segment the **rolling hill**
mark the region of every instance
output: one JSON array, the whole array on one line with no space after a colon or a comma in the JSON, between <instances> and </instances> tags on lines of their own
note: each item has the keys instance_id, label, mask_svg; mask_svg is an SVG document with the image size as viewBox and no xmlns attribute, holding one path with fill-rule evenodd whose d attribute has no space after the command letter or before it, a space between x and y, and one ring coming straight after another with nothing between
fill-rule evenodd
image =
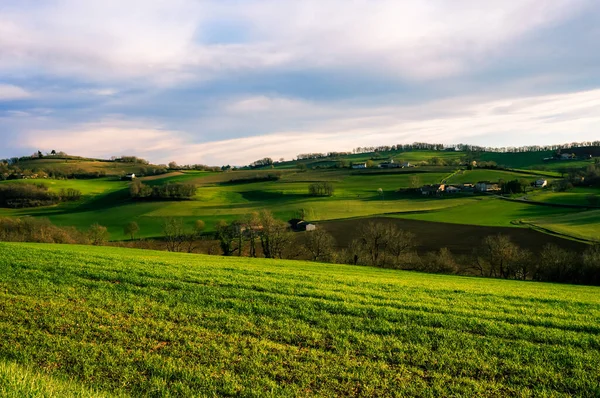
<instances>
[{"instance_id":1,"label":"rolling hill","mask_svg":"<svg viewBox=\"0 0 600 398\"><path fill-rule=\"evenodd\" d=\"M0 386L0 391L7 396L39 395L88 396L408 396L599 396L598 371L600 367L600 288L434 275L371 268L288 261L173 254L149 251L72 246L0 243Z\"/></svg>"}]
</instances>

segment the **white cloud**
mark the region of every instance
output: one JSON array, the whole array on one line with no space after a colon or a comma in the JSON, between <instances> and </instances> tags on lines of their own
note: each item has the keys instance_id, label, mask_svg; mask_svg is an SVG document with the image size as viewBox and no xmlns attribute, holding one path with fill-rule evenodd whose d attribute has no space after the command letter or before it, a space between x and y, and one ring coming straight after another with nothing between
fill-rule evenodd
<instances>
[{"instance_id":1,"label":"white cloud","mask_svg":"<svg viewBox=\"0 0 600 398\"><path fill-rule=\"evenodd\" d=\"M402 1L390 0L368 1L329 0L250 1L231 3L212 1L176 0L172 1L148 0L85 2L77 0L62 0L31 7L6 7L0 15L0 70L10 71L34 69L63 76L77 76L95 80L143 78L158 84L169 85L192 79L202 80L225 75L234 70L282 68L298 69L315 68L353 68L411 78L437 78L457 74L492 59L503 46L534 30L559 22L582 10L588 2L584 0L512 0ZM234 44L201 43L202 31L218 20L231 20L232 28L239 28L249 40Z\"/></svg>"},{"instance_id":2,"label":"white cloud","mask_svg":"<svg viewBox=\"0 0 600 398\"><path fill-rule=\"evenodd\" d=\"M31 97L31 93L20 87L14 85L6 84L0 84L0 101L4 101L20 99Z\"/></svg>"},{"instance_id":3,"label":"white cloud","mask_svg":"<svg viewBox=\"0 0 600 398\"><path fill-rule=\"evenodd\" d=\"M261 109L265 103L283 103L289 117L294 117L296 110L313 120L313 124L304 130L287 130L284 123L273 131L257 136L202 143L193 142L192 135L167 129L149 120L128 121L117 119L84 124L65 130L51 130L37 129L21 135L20 144L28 149L57 147L69 153L91 156L107 156L125 154L135 154L160 163L175 160L180 163L232 164L239 165L246 164L265 156L290 159L300 153L349 150L358 146L386 145L418 141L447 143L484 143L493 141L495 145L511 146L556 143L597 139L596 133L600 127L600 89L567 94L483 101L476 97L433 102L426 105L427 112L413 106L372 108L351 107L346 103L324 108L300 101L254 98L238 101L234 107L236 113L241 103L243 112L252 109ZM242 126L248 121L242 117L236 121Z\"/></svg>"}]
</instances>

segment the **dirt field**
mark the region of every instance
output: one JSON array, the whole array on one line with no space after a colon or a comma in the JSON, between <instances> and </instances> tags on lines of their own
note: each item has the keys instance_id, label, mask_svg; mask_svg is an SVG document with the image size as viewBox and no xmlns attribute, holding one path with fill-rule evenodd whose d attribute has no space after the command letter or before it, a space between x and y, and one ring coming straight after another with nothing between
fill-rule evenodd
<instances>
[{"instance_id":1,"label":"dirt field","mask_svg":"<svg viewBox=\"0 0 600 398\"><path fill-rule=\"evenodd\" d=\"M332 221L318 223L318 227L323 228L332 234L336 239L338 246L342 248L347 247L354 238L358 237L358 231L361 225L370 221L392 223L396 224L401 229L413 232L417 236L419 253L439 250L441 247L446 247L456 254L470 254L474 248L479 246L484 238L489 235L502 234L509 235L516 244L537 254L546 244L551 243L568 250L575 251L585 250L586 244L553 236L536 231L532 229L503 227L489 227L443 223L380 217L372 218Z\"/></svg>"}]
</instances>

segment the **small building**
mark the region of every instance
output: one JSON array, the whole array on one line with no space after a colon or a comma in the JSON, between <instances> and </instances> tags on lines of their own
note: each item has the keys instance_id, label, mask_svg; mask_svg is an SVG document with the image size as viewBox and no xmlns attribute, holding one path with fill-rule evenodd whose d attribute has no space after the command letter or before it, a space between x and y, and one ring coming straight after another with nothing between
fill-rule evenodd
<instances>
[{"instance_id":1,"label":"small building","mask_svg":"<svg viewBox=\"0 0 600 398\"><path fill-rule=\"evenodd\" d=\"M120 179L123 181L133 181L136 177L137 176L133 173L129 173L131 174L127 174Z\"/></svg>"},{"instance_id":2,"label":"small building","mask_svg":"<svg viewBox=\"0 0 600 398\"><path fill-rule=\"evenodd\" d=\"M424 195L434 196L438 196L442 194L445 190L445 185L443 184L434 184L432 185L426 185L421 188L421 193Z\"/></svg>"},{"instance_id":3,"label":"small building","mask_svg":"<svg viewBox=\"0 0 600 398\"><path fill-rule=\"evenodd\" d=\"M464 192L474 192L475 190L475 185L471 183L465 183L461 185L461 190Z\"/></svg>"},{"instance_id":4,"label":"small building","mask_svg":"<svg viewBox=\"0 0 600 398\"><path fill-rule=\"evenodd\" d=\"M316 225L307 222L301 219L292 219L288 221L288 223L291 229L295 231L313 231L316 229Z\"/></svg>"},{"instance_id":5,"label":"small building","mask_svg":"<svg viewBox=\"0 0 600 398\"><path fill-rule=\"evenodd\" d=\"M543 188L547 186L548 184L547 180L545 179L539 179L535 181L534 186L537 188Z\"/></svg>"},{"instance_id":6,"label":"small building","mask_svg":"<svg viewBox=\"0 0 600 398\"><path fill-rule=\"evenodd\" d=\"M445 187L445 192L449 194L455 194L461 192L461 188L454 186L449 186Z\"/></svg>"},{"instance_id":7,"label":"small building","mask_svg":"<svg viewBox=\"0 0 600 398\"><path fill-rule=\"evenodd\" d=\"M367 164L366 162L362 162L360 163L353 163L351 167L353 168L351 169L365 169L367 168Z\"/></svg>"},{"instance_id":8,"label":"small building","mask_svg":"<svg viewBox=\"0 0 600 398\"><path fill-rule=\"evenodd\" d=\"M384 162L380 164L379 165L380 168L399 168L401 165L397 163L396 164L392 158L389 162Z\"/></svg>"},{"instance_id":9,"label":"small building","mask_svg":"<svg viewBox=\"0 0 600 398\"><path fill-rule=\"evenodd\" d=\"M487 181L479 181L475 186L475 190L481 192L489 192L498 191L500 190L499 185L498 183L494 183Z\"/></svg>"},{"instance_id":10,"label":"small building","mask_svg":"<svg viewBox=\"0 0 600 398\"><path fill-rule=\"evenodd\" d=\"M401 167L404 168L408 168L415 167L414 165L408 162L406 162L402 164Z\"/></svg>"}]
</instances>

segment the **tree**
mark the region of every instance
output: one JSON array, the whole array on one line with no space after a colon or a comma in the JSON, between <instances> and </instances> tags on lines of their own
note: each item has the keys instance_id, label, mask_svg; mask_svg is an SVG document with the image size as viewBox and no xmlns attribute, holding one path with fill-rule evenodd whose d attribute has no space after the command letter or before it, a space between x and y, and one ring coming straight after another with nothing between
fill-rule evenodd
<instances>
[{"instance_id":1,"label":"tree","mask_svg":"<svg viewBox=\"0 0 600 398\"><path fill-rule=\"evenodd\" d=\"M361 226L359 230L359 237L356 243L357 243L360 250L363 253L368 265L379 265L383 256L384 256L389 242L388 235L389 227L382 223L369 222L365 225Z\"/></svg>"},{"instance_id":2,"label":"tree","mask_svg":"<svg viewBox=\"0 0 600 398\"><path fill-rule=\"evenodd\" d=\"M384 192L382 188L378 188L377 191L378 194L381 199L384 200Z\"/></svg>"},{"instance_id":3,"label":"tree","mask_svg":"<svg viewBox=\"0 0 600 398\"><path fill-rule=\"evenodd\" d=\"M304 246L308 253L310 254L313 261L331 261L334 255L335 240L331 234L322 229L317 229L306 234L306 239Z\"/></svg>"},{"instance_id":4,"label":"tree","mask_svg":"<svg viewBox=\"0 0 600 398\"><path fill-rule=\"evenodd\" d=\"M166 245L167 250L171 252L180 252L184 243L186 239L186 234L184 228L183 220L179 218L166 218L163 222L163 235L165 239Z\"/></svg>"},{"instance_id":5,"label":"tree","mask_svg":"<svg viewBox=\"0 0 600 398\"><path fill-rule=\"evenodd\" d=\"M95 222L89 229L87 234L91 244L94 245L101 245L105 243L110 237L107 228Z\"/></svg>"},{"instance_id":6,"label":"tree","mask_svg":"<svg viewBox=\"0 0 600 398\"><path fill-rule=\"evenodd\" d=\"M375 162L372 160L368 160L366 163L366 167L368 168L372 168L375 167Z\"/></svg>"},{"instance_id":7,"label":"tree","mask_svg":"<svg viewBox=\"0 0 600 398\"><path fill-rule=\"evenodd\" d=\"M283 258L283 253L291 242L291 235L288 224L282 221L275 219L272 213L264 209L259 215L260 222L262 227L262 231L260 235L260 239L264 257L267 258Z\"/></svg>"},{"instance_id":8,"label":"tree","mask_svg":"<svg viewBox=\"0 0 600 398\"><path fill-rule=\"evenodd\" d=\"M416 248L416 235L412 232L399 229L393 225L388 226L388 243L387 248L390 255L394 256L395 262L397 264L399 263L402 256L408 254Z\"/></svg>"},{"instance_id":9,"label":"tree","mask_svg":"<svg viewBox=\"0 0 600 398\"><path fill-rule=\"evenodd\" d=\"M543 247L537 262L538 264L534 277L534 279L545 281L551 281L555 282L566 281L572 276L575 255L553 244L548 244Z\"/></svg>"},{"instance_id":10,"label":"tree","mask_svg":"<svg viewBox=\"0 0 600 398\"><path fill-rule=\"evenodd\" d=\"M178 164L174 161L173 161L168 164L168 168L174 170L179 168Z\"/></svg>"},{"instance_id":11,"label":"tree","mask_svg":"<svg viewBox=\"0 0 600 398\"><path fill-rule=\"evenodd\" d=\"M135 240L135 236L140 230L140 229L138 225L135 221L130 221L124 228L124 234L130 236L131 240Z\"/></svg>"},{"instance_id":12,"label":"tree","mask_svg":"<svg viewBox=\"0 0 600 398\"><path fill-rule=\"evenodd\" d=\"M230 225L224 220L220 220L215 227L215 237L219 242L222 251L224 256L231 256L235 251L239 249L234 247L234 242L236 235L235 227Z\"/></svg>"},{"instance_id":13,"label":"tree","mask_svg":"<svg viewBox=\"0 0 600 398\"><path fill-rule=\"evenodd\" d=\"M309 185L309 194L312 196L332 196L334 192L334 188L332 183L330 182L322 181L324 182L317 182Z\"/></svg>"},{"instance_id":14,"label":"tree","mask_svg":"<svg viewBox=\"0 0 600 398\"><path fill-rule=\"evenodd\" d=\"M517 258L519 249L517 245L512 242L509 236L500 234L487 237L483 240L483 260L487 262L488 276L493 277L499 277L508 278L508 268L511 262Z\"/></svg>"}]
</instances>

